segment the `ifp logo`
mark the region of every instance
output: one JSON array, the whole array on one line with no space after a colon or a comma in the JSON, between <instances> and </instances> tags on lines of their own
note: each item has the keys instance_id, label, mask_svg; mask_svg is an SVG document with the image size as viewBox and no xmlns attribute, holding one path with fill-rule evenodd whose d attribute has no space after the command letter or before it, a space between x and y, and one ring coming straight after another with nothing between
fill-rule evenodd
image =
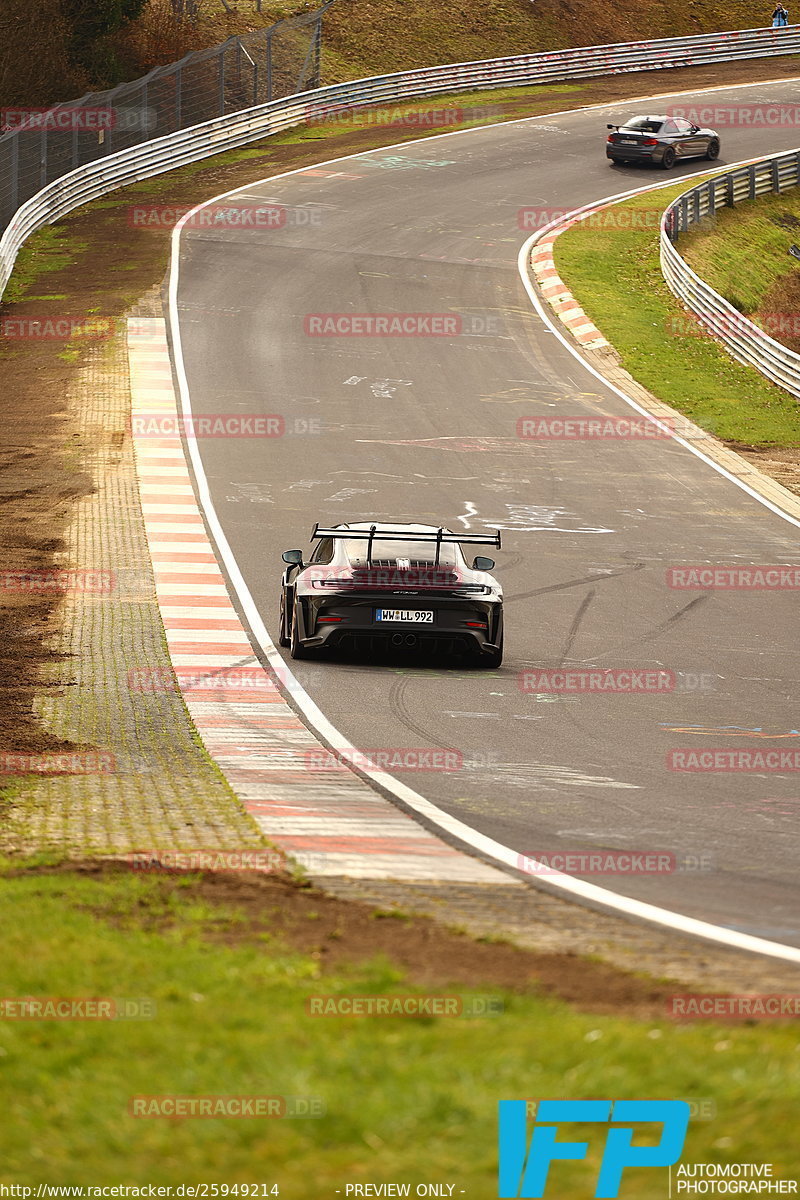
<instances>
[{"instance_id":1,"label":"ifp logo","mask_svg":"<svg viewBox=\"0 0 800 1200\"><path fill-rule=\"evenodd\" d=\"M527 1143L527 1102L523 1100L499 1101L499 1197L503 1200L538 1198L544 1197L551 1163L560 1160L579 1160L585 1158L589 1142L556 1141L561 1122L612 1124L608 1130L594 1197L598 1200L617 1197L625 1167L667 1167L678 1161L682 1152L690 1116L690 1104L680 1100L549 1100L539 1101L529 1149ZM656 1145L634 1146L632 1123L662 1124L661 1138Z\"/></svg>"}]
</instances>

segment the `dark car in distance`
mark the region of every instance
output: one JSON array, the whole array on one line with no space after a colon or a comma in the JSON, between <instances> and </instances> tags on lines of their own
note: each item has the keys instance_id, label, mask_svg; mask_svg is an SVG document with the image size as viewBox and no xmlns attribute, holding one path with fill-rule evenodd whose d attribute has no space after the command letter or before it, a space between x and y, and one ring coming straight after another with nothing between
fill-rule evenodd
<instances>
[{"instance_id":1,"label":"dark car in distance","mask_svg":"<svg viewBox=\"0 0 800 1200\"><path fill-rule=\"evenodd\" d=\"M665 169L670 169L679 158L702 157L712 161L719 156L721 145L719 135L712 129L698 127L686 119L661 115L634 117L621 126L608 124L607 128L614 131L607 136L606 155L613 163L646 162L659 164Z\"/></svg>"},{"instance_id":2,"label":"dark car in distance","mask_svg":"<svg viewBox=\"0 0 800 1200\"><path fill-rule=\"evenodd\" d=\"M495 564L492 558L477 556L469 567L460 547L477 544L501 547L500 534L454 533L447 528L418 524L360 522L324 528L315 525L311 539L318 543L307 562L301 550L286 550L280 600L279 639L281 646L289 646L292 659L302 659L334 648L412 651L444 651L485 667L500 667L503 654L503 595L499 582L490 574Z\"/></svg>"}]
</instances>

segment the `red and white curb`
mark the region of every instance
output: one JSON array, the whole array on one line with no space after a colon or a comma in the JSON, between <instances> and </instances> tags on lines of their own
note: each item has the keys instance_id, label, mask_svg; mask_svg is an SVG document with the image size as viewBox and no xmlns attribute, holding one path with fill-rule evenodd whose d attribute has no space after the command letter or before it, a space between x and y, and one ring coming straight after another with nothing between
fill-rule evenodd
<instances>
[{"instance_id":1,"label":"red and white curb","mask_svg":"<svg viewBox=\"0 0 800 1200\"><path fill-rule=\"evenodd\" d=\"M566 221L553 230L545 234L536 244L531 255L531 267L543 297L569 331L582 347L595 350L607 348L611 345L603 336L578 303L557 272L553 255L553 245L557 237L579 221L580 216Z\"/></svg>"},{"instance_id":2,"label":"red and white curb","mask_svg":"<svg viewBox=\"0 0 800 1200\"><path fill-rule=\"evenodd\" d=\"M448 883L515 884L507 874L451 847L384 798L350 768L333 764L333 758L285 700L273 672L262 667L233 605L197 503L182 444L164 319L130 318L127 335L132 399L132 430L144 520L169 652L179 687L205 747L267 838L314 876L340 876ZM130 673L132 689L174 688L173 682L151 674L143 662ZM287 669L285 683L290 690L293 681Z\"/></svg>"}]
</instances>

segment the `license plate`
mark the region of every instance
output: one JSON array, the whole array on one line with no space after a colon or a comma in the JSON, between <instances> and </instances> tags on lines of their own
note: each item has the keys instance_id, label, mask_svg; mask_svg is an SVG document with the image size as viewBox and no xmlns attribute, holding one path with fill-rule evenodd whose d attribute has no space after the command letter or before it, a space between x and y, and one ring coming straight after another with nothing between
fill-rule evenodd
<instances>
[{"instance_id":1,"label":"license plate","mask_svg":"<svg viewBox=\"0 0 800 1200\"><path fill-rule=\"evenodd\" d=\"M433 623L434 612L430 610L377 609L375 616L376 622L412 623L416 624L425 623Z\"/></svg>"},{"instance_id":2,"label":"license plate","mask_svg":"<svg viewBox=\"0 0 800 1200\"><path fill-rule=\"evenodd\" d=\"M628 138L620 138L619 141L624 144L637 145L638 143L636 139Z\"/></svg>"}]
</instances>

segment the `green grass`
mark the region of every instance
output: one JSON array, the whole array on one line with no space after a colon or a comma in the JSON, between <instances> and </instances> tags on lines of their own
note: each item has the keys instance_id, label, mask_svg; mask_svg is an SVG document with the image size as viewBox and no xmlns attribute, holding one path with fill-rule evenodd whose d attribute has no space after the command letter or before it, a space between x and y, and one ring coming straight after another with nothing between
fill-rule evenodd
<instances>
[{"instance_id":1,"label":"green grass","mask_svg":"<svg viewBox=\"0 0 800 1200\"><path fill-rule=\"evenodd\" d=\"M620 217L605 227L577 225L555 242L555 262L559 273L592 320L621 355L623 366L651 392L723 440L755 446L800 446L800 407L794 399L769 383L756 371L737 363L709 337L683 334L692 324L663 281L659 265L657 213L688 187L685 181L677 186L640 195L608 211ZM639 221L637 228L626 228L624 224Z\"/></svg>"},{"instance_id":2,"label":"green grass","mask_svg":"<svg viewBox=\"0 0 800 1200\"><path fill-rule=\"evenodd\" d=\"M800 264L788 254L789 246L800 240L800 189L795 188L781 195L767 196L720 211L716 218L696 231L682 237L680 243L681 252L694 270L731 303L746 315L757 315L769 293L785 279L798 276Z\"/></svg>"},{"instance_id":3,"label":"green grass","mask_svg":"<svg viewBox=\"0 0 800 1200\"><path fill-rule=\"evenodd\" d=\"M39 299L63 298L61 294L51 296L27 297L34 283L50 274L60 271L73 264L82 250L86 249L86 243L71 236L62 225L50 225L42 228L26 243L16 261L12 275L2 296L2 303L10 303L24 298Z\"/></svg>"},{"instance_id":4,"label":"green grass","mask_svg":"<svg viewBox=\"0 0 800 1200\"><path fill-rule=\"evenodd\" d=\"M385 956L323 977L317 957L288 952L269 938L225 948L219 932L239 926L236 909L211 908L196 899L192 877L177 878L170 890L152 877L57 875L2 878L2 996L146 997L156 1003L155 1019L112 1022L0 1022L0 1058L5 1100L0 1132L0 1182L86 1183L277 1182L283 1196L317 1200L351 1181L448 1181L475 1197L496 1196L496 1103L500 1098L647 1097L714 1099L719 1116L690 1126L685 1160L773 1161L777 1174L796 1175L800 1168L795 1119L800 1097L798 1034L792 1026L674 1025L585 1015L533 994L504 996L506 1014L485 1019L311 1018L304 1011L310 993L407 993L413 989ZM327 1107L324 1118L304 1120L144 1120L127 1115L132 1094L319 1096ZM558 1200L587 1197L601 1148L596 1131L588 1130L591 1163L559 1166ZM625 1178L625 1200L646 1200L666 1194L665 1173L638 1171ZM496 991L475 980L475 994Z\"/></svg>"}]
</instances>

